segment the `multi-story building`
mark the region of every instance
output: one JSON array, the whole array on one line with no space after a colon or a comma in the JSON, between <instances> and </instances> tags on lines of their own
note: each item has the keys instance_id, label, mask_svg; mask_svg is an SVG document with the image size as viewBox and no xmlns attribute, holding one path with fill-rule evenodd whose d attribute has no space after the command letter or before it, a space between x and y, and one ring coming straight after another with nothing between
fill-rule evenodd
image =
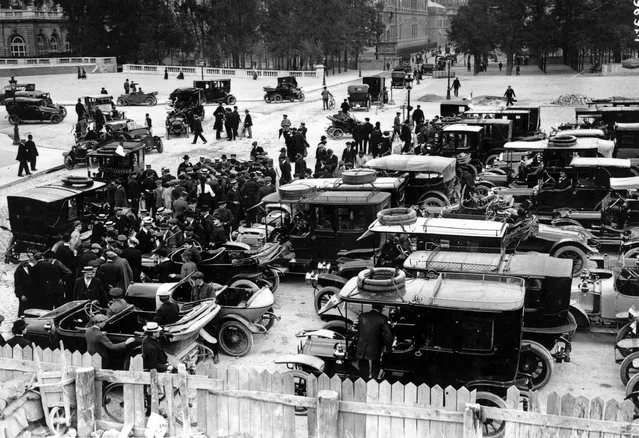
<instances>
[{"instance_id":1,"label":"multi-story building","mask_svg":"<svg viewBox=\"0 0 639 438\"><path fill-rule=\"evenodd\" d=\"M54 56L71 51L71 47L67 39L68 29L68 20L62 10L51 3L46 2L41 9L23 5L21 1L11 1L11 8L0 8L0 57L21 57Z\"/></svg>"}]
</instances>

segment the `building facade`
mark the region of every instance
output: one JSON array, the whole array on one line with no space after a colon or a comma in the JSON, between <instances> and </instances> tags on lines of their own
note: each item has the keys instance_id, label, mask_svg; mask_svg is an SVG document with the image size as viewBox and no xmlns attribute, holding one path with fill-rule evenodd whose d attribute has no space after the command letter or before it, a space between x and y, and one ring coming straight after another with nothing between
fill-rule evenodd
<instances>
[{"instance_id":1,"label":"building facade","mask_svg":"<svg viewBox=\"0 0 639 438\"><path fill-rule=\"evenodd\" d=\"M19 57L56 56L71 53L71 46L67 39L68 31L68 21L62 10L51 4L46 4L41 8L34 8L30 6L23 8L20 2L13 2L12 7L0 9L0 57Z\"/></svg>"}]
</instances>

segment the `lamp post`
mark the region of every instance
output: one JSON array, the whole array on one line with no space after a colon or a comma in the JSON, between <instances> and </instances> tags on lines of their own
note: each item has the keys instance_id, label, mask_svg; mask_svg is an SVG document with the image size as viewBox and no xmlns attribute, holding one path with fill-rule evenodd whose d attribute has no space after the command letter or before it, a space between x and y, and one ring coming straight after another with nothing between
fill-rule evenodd
<instances>
[{"instance_id":1,"label":"lamp post","mask_svg":"<svg viewBox=\"0 0 639 438\"><path fill-rule=\"evenodd\" d=\"M18 123L18 118L16 115L14 118L15 121L14 126L14 132L13 145L20 145L20 139ZM12 75L9 81L11 91L12 90L13 94L14 112L16 108L16 100L17 82Z\"/></svg>"},{"instance_id":2,"label":"lamp post","mask_svg":"<svg viewBox=\"0 0 639 438\"><path fill-rule=\"evenodd\" d=\"M410 114L411 110L410 99L410 95L412 87L413 79L412 75L409 72L405 77L404 84L406 89L408 93L407 98L407 115L406 119L410 121Z\"/></svg>"},{"instance_id":3,"label":"lamp post","mask_svg":"<svg viewBox=\"0 0 639 438\"><path fill-rule=\"evenodd\" d=\"M200 62L201 70L201 75L203 81L204 79L204 70L205 62L203 61Z\"/></svg>"},{"instance_id":4,"label":"lamp post","mask_svg":"<svg viewBox=\"0 0 639 438\"><path fill-rule=\"evenodd\" d=\"M451 95L450 90L451 90L450 77L450 72L451 62L449 58L447 61L447 83L448 81L447 90L447 95L446 99L449 100L451 99Z\"/></svg>"}]
</instances>

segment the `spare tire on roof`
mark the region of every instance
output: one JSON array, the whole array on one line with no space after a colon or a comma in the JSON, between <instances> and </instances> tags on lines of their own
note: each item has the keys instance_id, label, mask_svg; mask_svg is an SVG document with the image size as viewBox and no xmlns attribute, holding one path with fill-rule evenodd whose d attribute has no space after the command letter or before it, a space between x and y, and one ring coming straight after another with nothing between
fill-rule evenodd
<instances>
[{"instance_id":1,"label":"spare tire on roof","mask_svg":"<svg viewBox=\"0 0 639 438\"><path fill-rule=\"evenodd\" d=\"M76 176L69 176L62 178L61 182L65 185L76 186L83 186L87 187L93 185L93 181L92 179L88 177Z\"/></svg>"},{"instance_id":2,"label":"spare tire on roof","mask_svg":"<svg viewBox=\"0 0 639 438\"><path fill-rule=\"evenodd\" d=\"M570 146L578 144L577 143L577 137L570 135L562 135L560 134L550 139L551 142L556 145L566 146Z\"/></svg>"},{"instance_id":3,"label":"spare tire on roof","mask_svg":"<svg viewBox=\"0 0 639 438\"><path fill-rule=\"evenodd\" d=\"M310 195L313 191L313 187L302 184L295 184L293 185L281 186L279 189L280 198L283 200L287 200L294 201L301 199L302 197Z\"/></svg>"},{"instance_id":4,"label":"spare tire on roof","mask_svg":"<svg viewBox=\"0 0 639 438\"><path fill-rule=\"evenodd\" d=\"M381 225L408 225L416 223L417 216L416 211L410 208L398 207L392 208L384 209L377 213L377 217Z\"/></svg>"},{"instance_id":5,"label":"spare tire on roof","mask_svg":"<svg viewBox=\"0 0 639 438\"><path fill-rule=\"evenodd\" d=\"M375 181L377 176L375 169L350 169L352 170L347 170L342 173L342 181L346 184L364 184L371 183Z\"/></svg>"},{"instance_id":6,"label":"spare tire on roof","mask_svg":"<svg viewBox=\"0 0 639 438\"><path fill-rule=\"evenodd\" d=\"M405 285L406 275L404 271L393 268L372 268L361 271L358 275L357 280L357 286L360 291L375 293L394 292L400 293L401 295L405 294Z\"/></svg>"}]
</instances>

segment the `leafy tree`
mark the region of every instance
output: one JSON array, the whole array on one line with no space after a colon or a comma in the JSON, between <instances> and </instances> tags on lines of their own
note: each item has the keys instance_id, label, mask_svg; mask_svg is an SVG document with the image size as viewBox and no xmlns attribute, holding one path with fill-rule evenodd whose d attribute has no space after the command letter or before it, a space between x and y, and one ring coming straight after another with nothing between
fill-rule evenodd
<instances>
[{"instance_id":1,"label":"leafy tree","mask_svg":"<svg viewBox=\"0 0 639 438\"><path fill-rule=\"evenodd\" d=\"M459 52L472 54L474 58L474 70L475 74L479 72L480 62L483 56L492 50L498 45L495 37L498 24L496 15L489 12L494 5L493 0L471 0L465 5L460 7L457 14L451 21L451 28L449 32L449 38L454 44Z\"/></svg>"}]
</instances>

